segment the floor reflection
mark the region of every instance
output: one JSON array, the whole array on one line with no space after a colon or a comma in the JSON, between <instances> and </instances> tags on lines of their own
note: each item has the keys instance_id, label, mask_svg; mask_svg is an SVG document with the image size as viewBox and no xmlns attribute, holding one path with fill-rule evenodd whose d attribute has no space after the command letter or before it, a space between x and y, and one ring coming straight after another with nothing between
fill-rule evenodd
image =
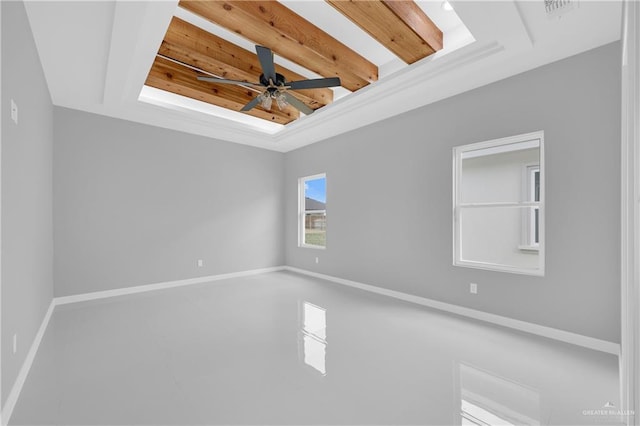
<instances>
[{"instance_id":1,"label":"floor reflection","mask_svg":"<svg viewBox=\"0 0 640 426\"><path fill-rule=\"evenodd\" d=\"M302 351L302 358L305 364L315 369L323 375L326 375L326 350L327 346L326 335L326 309L305 301L301 303L301 329L299 334Z\"/></svg>"},{"instance_id":2,"label":"floor reflection","mask_svg":"<svg viewBox=\"0 0 640 426\"><path fill-rule=\"evenodd\" d=\"M9 424L120 425L213 425L217 424L340 425L588 425L619 424L618 418L599 414L620 407L617 357L503 328L287 272L278 272L197 285L56 307Z\"/></svg>"},{"instance_id":3,"label":"floor reflection","mask_svg":"<svg viewBox=\"0 0 640 426\"><path fill-rule=\"evenodd\" d=\"M540 395L538 391L513 381L463 363L458 364L460 404L460 425L489 425L493 426L504 425L540 425Z\"/></svg>"}]
</instances>

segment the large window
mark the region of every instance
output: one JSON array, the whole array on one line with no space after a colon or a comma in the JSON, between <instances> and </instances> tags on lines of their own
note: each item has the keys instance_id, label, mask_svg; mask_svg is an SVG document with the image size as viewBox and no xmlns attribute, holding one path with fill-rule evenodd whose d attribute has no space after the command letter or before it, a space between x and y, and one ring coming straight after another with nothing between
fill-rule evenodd
<instances>
[{"instance_id":1,"label":"large window","mask_svg":"<svg viewBox=\"0 0 640 426\"><path fill-rule=\"evenodd\" d=\"M299 245L303 247L322 248L326 248L326 174L320 174L299 179L299 213L298 217L299 241Z\"/></svg>"},{"instance_id":2,"label":"large window","mask_svg":"<svg viewBox=\"0 0 640 426\"><path fill-rule=\"evenodd\" d=\"M454 148L454 265L534 275L544 275L544 178L543 155L543 131L473 144Z\"/></svg>"}]
</instances>

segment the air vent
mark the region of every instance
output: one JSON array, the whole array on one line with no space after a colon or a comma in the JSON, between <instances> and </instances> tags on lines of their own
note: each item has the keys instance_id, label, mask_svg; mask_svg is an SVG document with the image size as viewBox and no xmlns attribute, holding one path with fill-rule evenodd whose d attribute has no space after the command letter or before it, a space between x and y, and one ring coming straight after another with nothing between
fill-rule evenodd
<instances>
[{"instance_id":1,"label":"air vent","mask_svg":"<svg viewBox=\"0 0 640 426\"><path fill-rule=\"evenodd\" d=\"M578 7L579 0L544 0L546 13L549 18L559 18L568 12Z\"/></svg>"}]
</instances>

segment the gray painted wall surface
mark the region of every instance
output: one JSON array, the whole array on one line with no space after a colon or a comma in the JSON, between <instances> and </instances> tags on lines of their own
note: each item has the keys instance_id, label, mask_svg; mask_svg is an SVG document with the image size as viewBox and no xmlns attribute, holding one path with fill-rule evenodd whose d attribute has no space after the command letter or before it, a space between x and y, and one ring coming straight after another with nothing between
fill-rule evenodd
<instances>
[{"instance_id":1,"label":"gray painted wall surface","mask_svg":"<svg viewBox=\"0 0 640 426\"><path fill-rule=\"evenodd\" d=\"M284 260L282 207L283 203L284 154L279 153L62 108L55 107L54 175L55 295L61 296L282 265ZM204 260L204 267L197 268L197 259Z\"/></svg>"},{"instance_id":2,"label":"gray painted wall surface","mask_svg":"<svg viewBox=\"0 0 640 426\"><path fill-rule=\"evenodd\" d=\"M3 406L52 299L53 286L52 277L53 248L52 209L52 157L53 135L53 107L30 28L23 2L1 2L2 12L2 180L2 286L1 290L2 306L2 402ZM11 121L10 109L11 98L18 104L18 126ZM12 341L14 333L18 335L16 355L12 351Z\"/></svg>"},{"instance_id":3,"label":"gray painted wall surface","mask_svg":"<svg viewBox=\"0 0 640 426\"><path fill-rule=\"evenodd\" d=\"M614 43L510 78L286 154L286 261L289 265L611 341L620 342L619 238L620 222L620 45ZM545 131L546 191L546 277L535 277L452 266L452 147L539 130ZM327 173L327 249L319 250L297 247L297 178L323 172ZM469 294L469 282L478 282L479 295Z\"/></svg>"}]
</instances>

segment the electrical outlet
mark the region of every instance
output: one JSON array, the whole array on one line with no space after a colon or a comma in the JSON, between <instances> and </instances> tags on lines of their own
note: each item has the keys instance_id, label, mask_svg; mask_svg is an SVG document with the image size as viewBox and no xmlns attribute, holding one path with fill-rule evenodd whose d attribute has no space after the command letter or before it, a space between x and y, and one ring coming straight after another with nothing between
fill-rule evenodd
<instances>
[{"instance_id":1,"label":"electrical outlet","mask_svg":"<svg viewBox=\"0 0 640 426\"><path fill-rule=\"evenodd\" d=\"M14 334L13 337L13 354L16 354L17 352L17 334Z\"/></svg>"},{"instance_id":2,"label":"electrical outlet","mask_svg":"<svg viewBox=\"0 0 640 426\"><path fill-rule=\"evenodd\" d=\"M478 292L478 288L476 283L470 283L470 293L473 294L477 294Z\"/></svg>"},{"instance_id":3,"label":"electrical outlet","mask_svg":"<svg viewBox=\"0 0 640 426\"><path fill-rule=\"evenodd\" d=\"M18 108L16 103L12 98L11 100L11 117L15 124L17 125L18 123Z\"/></svg>"},{"instance_id":4,"label":"electrical outlet","mask_svg":"<svg viewBox=\"0 0 640 426\"><path fill-rule=\"evenodd\" d=\"M319 257L315 257L315 263L318 264L319 262Z\"/></svg>"},{"instance_id":5,"label":"electrical outlet","mask_svg":"<svg viewBox=\"0 0 640 426\"><path fill-rule=\"evenodd\" d=\"M197 266L199 267L203 267L203 261L204 260L200 259L198 260L197 261Z\"/></svg>"}]
</instances>

